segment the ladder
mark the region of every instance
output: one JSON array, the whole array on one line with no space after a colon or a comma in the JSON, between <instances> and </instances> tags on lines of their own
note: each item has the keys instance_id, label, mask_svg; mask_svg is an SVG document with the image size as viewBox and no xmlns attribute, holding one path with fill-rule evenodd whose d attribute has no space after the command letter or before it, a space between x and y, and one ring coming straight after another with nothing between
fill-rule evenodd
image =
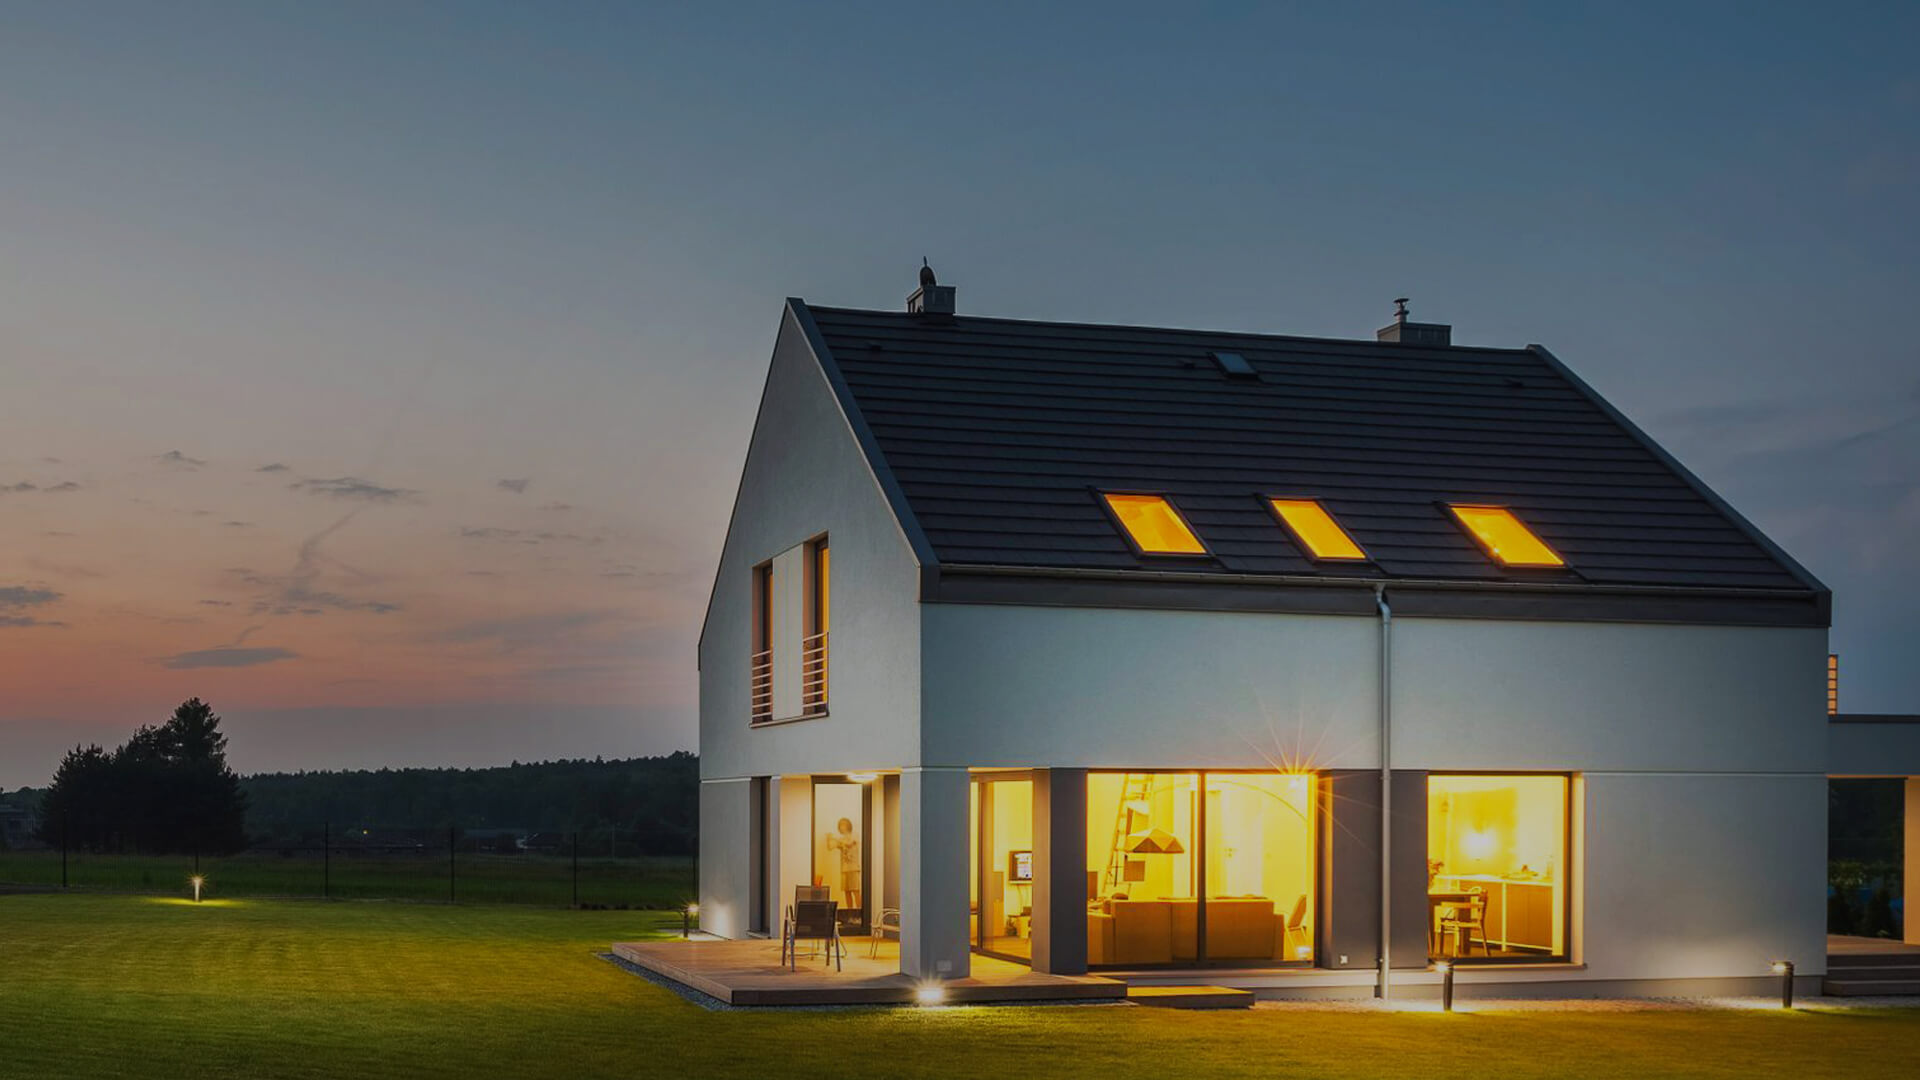
<instances>
[{"instance_id":1,"label":"ladder","mask_svg":"<svg viewBox=\"0 0 1920 1080\"><path fill-rule=\"evenodd\" d=\"M1126 838L1135 831L1136 817L1144 822L1146 814L1133 809L1134 804L1150 802L1155 773L1126 773L1123 779L1123 787L1117 810L1103 893L1110 896L1122 888L1127 857Z\"/></svg>"}]
</instances>

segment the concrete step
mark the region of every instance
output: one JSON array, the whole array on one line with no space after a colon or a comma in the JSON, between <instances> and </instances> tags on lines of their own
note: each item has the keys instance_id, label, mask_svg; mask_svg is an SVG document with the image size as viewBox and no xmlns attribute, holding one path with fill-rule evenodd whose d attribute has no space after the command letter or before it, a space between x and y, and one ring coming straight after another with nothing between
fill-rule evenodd
<instances>
[{"instance_id":1,"label":"concrete step","mask_svg":"<svg viewBox=\"0 0 1920 1080\"><path fill-rule=\"evenodd\" d=\"M1908 979L1920 979L1920 963L1830 968L1826 977L1833 981Z\"/></svg>"},{"instance_id":2,"label":"concrete step","mask_svg":"<svg viewBox=\"0 0 1920 1080\"><path fill-rule=\"evenodd\" d=\"M1823 992L1830 996L1920 996L1920 978L1880 979L1845 979L1836 981L1830 978L1823 983Z\"/></svg>"},{"instance_id":3,"label":"concrete step","mask_svg":"<svg viewBox=\"0 0 1920 1080\"><path fill-rule=\"evenodd\" d=\"M1254 1001L1254 994L1248 990L1216 986L1146 986L1130 985L1127 990L1127 1000L1135 1004L1156 1007L1186 1009L1209 1009L1250 1008Z\"/></svg>"},{"instance_id":4,"label":"concrete step","mask_svg":"<svg viewBox=\"0 0 1920 1080\"><path fill-rule=\"evenodd\" d=\"M1827 959L1829 971L1840 970L1869 969L1888 967L1920 966L1920 951L1907 952L1864 953L1852 954L1830 954Z\"/></svg>"}]
</instances>

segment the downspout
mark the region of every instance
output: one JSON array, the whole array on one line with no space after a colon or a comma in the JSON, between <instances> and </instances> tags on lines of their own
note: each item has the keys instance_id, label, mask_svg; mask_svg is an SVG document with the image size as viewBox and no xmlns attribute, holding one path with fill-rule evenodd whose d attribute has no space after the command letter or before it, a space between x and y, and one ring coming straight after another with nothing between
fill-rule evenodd
<instances>
[{"instance_id":1,"label":"downspout","mask_svg":"<svg viewBox=\"0 0 1920 1080\"><path fill-rule=\"evenodd\" d=\"M1391 902L1391 777L1391 644L1392 612L1383 584L1375 584L1375 598L1380 620L1379 688L1380 798L1380 933L1378 997L1384 1002L1390 1000Z\"/></svg>"}]
</instances>

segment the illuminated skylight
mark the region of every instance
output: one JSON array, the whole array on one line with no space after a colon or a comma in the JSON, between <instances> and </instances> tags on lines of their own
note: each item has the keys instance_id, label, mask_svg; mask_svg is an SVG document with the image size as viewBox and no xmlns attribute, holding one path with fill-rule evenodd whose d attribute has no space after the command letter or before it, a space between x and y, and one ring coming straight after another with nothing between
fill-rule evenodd
<instances>
[{"instance_id":1,"label":"illuminated skylight","mask_svg":"<svg viewBox=\"0 0 1920 1080\"><path fill-rule=\"evenodd\" d=\"M1205 548L1175 508L1163 497L1155 495L1109 494L1102 494L1107 505L1141 552L1147 554L1206 554Z\"/></svg>"},{"instance_id":2,"label":"illuminated skylight","mask_svg":"<svg viewBox=\"0 0 1920 1080\"><path fill-rule=\"evenodd\" d=\"M1493 506L1450 505L1449 509L1496 562L1508 567L1557 567L1565 565L1565 561L1507 509Z\"/></svg>"},{"instance_id":3,"label":"illuminated skylight","mask_svg":"<svg viewBox=\"0 0 1920 1080\"><path fill-rule=\"evenodd\" d=\"M1269 498L1270 506L1304 549L1315 559L1326 560L1365 561L1368 556L1331 516L1317 500Z\"/></svg>"}]
</instances>

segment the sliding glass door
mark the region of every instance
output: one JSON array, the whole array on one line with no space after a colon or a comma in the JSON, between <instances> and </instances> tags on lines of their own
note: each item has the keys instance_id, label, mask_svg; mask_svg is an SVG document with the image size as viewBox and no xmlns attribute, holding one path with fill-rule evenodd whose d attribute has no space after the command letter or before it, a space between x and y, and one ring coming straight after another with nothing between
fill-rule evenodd
<instances>
[{"instance_id":1,"label":"sliding glass door","mask_svg":"<svg viewBox=\"0 0 1920 1080\"><path fill-rule=\"evenodd\" d=\"M1100 968L1210 965L1258 967L1312 962L1312 916L1316 851L1315 778L1305 774L1214 772L1093 772L1088 777L1087 891L1089 964Z\"/></svg>"},{"instance_id":2,"label":"sliding glass door","mask_svg":"<svg viewBox=\"0 0 1920 1080\"><path fill-rule=\"evenodd\" d=\"M1023 774L1007 778L982 778L972 783L972 837L970 845L973 873L970 885L970 925L974 949L988 955L1023 962L1030 962L1034 873L1033 850L1033 782Z\"/></svg>"}]
</instances>

